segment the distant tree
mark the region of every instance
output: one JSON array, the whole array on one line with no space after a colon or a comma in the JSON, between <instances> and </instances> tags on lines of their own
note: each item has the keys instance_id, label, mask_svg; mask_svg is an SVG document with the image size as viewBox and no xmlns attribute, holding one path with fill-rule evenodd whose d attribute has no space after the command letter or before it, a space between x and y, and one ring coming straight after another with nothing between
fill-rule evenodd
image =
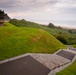
<instances>
[{"instance_id":1,"label":"distant tree","mask_svg":"<svg viewBox=\"0 0 76 75\"><path fill-rule=\"evenodd\" d=\"M59 32L59 34L62 34L62 32Z\"/></svg>"},{"instance_id":2,"label":"distant tree","mask_svg":"<svg viewBox=\"0 0 76 75\"><path fill-rule=\"evenodd\" d=\"M20 20L23 21L25 21L25 19Z\"/></svg>"},{"instance_id":3,"label":"distant tree","mask_svg":"<svg viewBox=\"0 0 76 75\"><path fill-rule=\"evenodd\" d=\"M70 29L67 31L71 34L72 34L72 30Z\"/></svg>"},{"instance_id":4,"label":"distant tree","mask_svg":"<svg viewBox=\"0 0 76 75\"><path fill-rule=\"evenodd\" d=\"M55 37L64 44L69 44L67 42L67 38L66 37L62 35L59 35Z\"/></svg>"},{"instance_id":5,"label":"distant tree","mask_svg":"<svg viewBox=\"0 0 76 75\"><path fill-rule=\"evenodd\" d=\"M76 34L76 29L69 29L68 32L72 34Z\"/></svg>"},{"instance_id":6,"label":"distant tree","mask_svg":"<svg viewBox=\"0 0 76 75\"><path fill-rule=\"evenodd\" d=\"M55 28L54 24L53 23L49 23L48 27L51 28Z\"/></svg>"},{"instance_id":7,"label":"distant tree","mask_svg":"<svg viewBox=\"0 0 76 75\"><path fill-rule=\"evenodd\" d=\"M8 20L8 21L12 19L6 14L4 14L4 20Z\"/></svg>"},{"instance_id":8,"label":"distant tree","mask_svg":"<svg viewBox=\"0 0 76 75\"><path fill-rule=\"evenodd\" d=\"M1 11L3 10L0 10L0 20L5 21L9 21L11 18L3 11L5 10Z\"/></svg>"},{"instance_id":9,"label":"distant tree","mask_svg":"<svg viewBox=\"0 0 76 75\"><path fill-rule=\"evenodd\" d=\"M56 28L61 29L63 29L59 26Z\"/></svg>"},{"instance_id":10,"label":"distant tree","mask_svg":"<svg viewBox=\"0 0 76 75\"><path fill-rule=\"evenodd\" d=\"M5 15L4 11L0 10L0 20L2 20L3 19L4 21L4 15Z\"/></svg>"}]
</instances>

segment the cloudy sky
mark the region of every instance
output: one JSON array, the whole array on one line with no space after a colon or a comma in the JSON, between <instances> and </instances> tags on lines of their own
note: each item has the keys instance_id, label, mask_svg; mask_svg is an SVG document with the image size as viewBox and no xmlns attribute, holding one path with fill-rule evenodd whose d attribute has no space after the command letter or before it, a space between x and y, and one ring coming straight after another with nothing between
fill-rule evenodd
<instances>
[{"instance_id":1,"label":"cloudy sky","mask_svg":"<svg viewBox=\"0 0 76 75\"><path fill-rule=\"evenodd\" d=\"M69 27L67 26L72 27L76 27L76 0L0 0L0 9L4 10L11 18L24 19L30 21L32 21L43 24L48 24L50 22L54 23L56 25L66 26Z\"/></svg>"}]
</instances>

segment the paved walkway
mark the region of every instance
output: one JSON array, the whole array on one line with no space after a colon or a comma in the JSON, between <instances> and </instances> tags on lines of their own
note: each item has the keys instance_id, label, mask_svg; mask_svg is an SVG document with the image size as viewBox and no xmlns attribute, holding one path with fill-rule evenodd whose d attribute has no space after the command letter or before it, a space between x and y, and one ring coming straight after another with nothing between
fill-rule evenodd
<instances>
[{"instance_id":1,"label":"paved walkway","mask_svg":"<svg viewBox=\"0 0 76 75\"><path fill-rule=\"evenodd\" d=\"M17 59L13 61L8 62L1 64L0 65L0 75L47 75L50 71L51 70L39 62L29 55L24 57L23 58Z\"/></svg>"},{"instance_id":2,"label":"paved walkway","mask_svg":"<svg viewBox=\"0 0 76 75\"><path fill-rule=\"evenodd\" d=\"M75 54L76 56L76 51L74 50L67 49L66 51L64 50L60 50L57 52L53 54L42 54L38 53L40 54L32 53L27 54L12 58L2 61L0 61L0 75L55 75L56 73L57 72L58 72L63 69L72 64L76 59L75 56L76 58Z\"/></svg>"},{"instance_id":3,"label":"paved walkway","mask_svg":"<svg viewBox=\"0 0 76 75\"><path fill-rule=\"evenodd\" d=\"M75 54L67 51L61 50L61 51L56 54L60 56L61 56L67 59L72 60L74 58Z\"/></svg>"},{"instance_id":4,"label":"paved walkway","mask_svg":"<svg viewBox=\"0 0 76 75\"><path fill-rule=\"evenodd\" d=\"M41 63L46 66L51 70L52 70L63 65L68 63L71 62L71 61L65 58L58 55L52 54L30 54L31 56Z\"/></svg>"}]
</instances>

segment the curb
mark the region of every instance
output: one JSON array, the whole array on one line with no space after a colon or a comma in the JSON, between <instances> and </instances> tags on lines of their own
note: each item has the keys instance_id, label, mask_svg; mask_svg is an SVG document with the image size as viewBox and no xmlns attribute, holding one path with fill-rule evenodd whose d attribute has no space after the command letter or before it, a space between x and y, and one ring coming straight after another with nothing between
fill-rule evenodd
<instances>
[{"instance_id":1,"label":"curb","mask_svg":"<svg viewBox=\"0 0 76 75\"><path fill-rule=\"evenodd\" d=\"M17 56L4 60L0 61L0 64L4 63L15 60L26 56L30 54L22 54L24 55Z\"/></svg>"}]
</instances>

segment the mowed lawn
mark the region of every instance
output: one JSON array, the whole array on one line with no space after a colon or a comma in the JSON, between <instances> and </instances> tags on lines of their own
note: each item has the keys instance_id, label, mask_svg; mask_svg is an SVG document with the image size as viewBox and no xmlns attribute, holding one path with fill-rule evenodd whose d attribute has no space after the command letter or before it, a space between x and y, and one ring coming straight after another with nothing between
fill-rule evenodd
<instances>
[{"instance_id":1,"label":"mowed lawn","mask_svg":"<svg viewBox=\"0 0 76 75\"><path fill-rule=\"evenodd\" d=\"M65 69L60 72L59 72L55 75L76 75L76 60L74 63Z\"/></svg>"},{"instance_id":2,"label":"mowed lawn","mask_svg":"<svg viewBox=\"0 0 76 75\"><path fill-rule=\"evenodd\" d=\"M0 60L6 59L12 57L23 54L28 53L53 53L60 49L61 48L66 48L63 44L54 37L47 32L43 30L39 29L31 28L21 27L17 27L9 23L5 23L5 26L4 27L0 27Z\"/></svg>"}]
</instances>

